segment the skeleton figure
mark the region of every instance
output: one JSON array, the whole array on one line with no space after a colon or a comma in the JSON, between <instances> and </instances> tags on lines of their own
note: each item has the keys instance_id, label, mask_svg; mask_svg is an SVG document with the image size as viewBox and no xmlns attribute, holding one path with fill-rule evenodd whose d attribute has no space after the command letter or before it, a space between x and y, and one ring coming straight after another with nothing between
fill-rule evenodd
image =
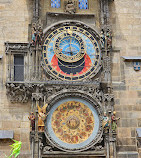
<instances>
[{"instance_id":1,"label":"skeleton figure","mask_svg":"<svg viewBox=\"0 0 141 158\"><path fill-rule=\"evenodd\" d=\"M104 31L102 28L100 36L101 47L104 48L105 46L105 39L106 41Z\"/></svg>"},{"instance_id":2,"label":"skeleton figure","mask_svg":"<svg viewBox=\"0 0 141 158\"><path fill-rule=\"evenodd\" d=\"M37 107L38 105L38 130L39 132L43 132L44 130L44 126L45 126L44 122L48 114L46 114L46 109L48 105L47 103L46 105L44 105L41 109L38 104Z\"/></svg>"}]
</instances>

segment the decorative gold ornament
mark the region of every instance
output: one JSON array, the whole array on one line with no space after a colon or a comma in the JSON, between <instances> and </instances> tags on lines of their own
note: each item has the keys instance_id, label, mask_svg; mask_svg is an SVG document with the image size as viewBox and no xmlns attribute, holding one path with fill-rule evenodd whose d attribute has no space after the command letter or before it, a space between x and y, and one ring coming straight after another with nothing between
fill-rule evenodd
<instances>
[{"instance_id":1,"label":"decorative gold ornament","mask_svg":"<svg viewBox=\"0 0 141 158\"><path fill-rule=\"evenodd\" d=\"M56 136L61 140L66 143L74 144L78 144L87 140L92 133L94 129L94 117L91 110L84 104L80 102L74 101L69 101L60 105L54 112L52 116L52 128Z\"/></svg>"}]
</instances>

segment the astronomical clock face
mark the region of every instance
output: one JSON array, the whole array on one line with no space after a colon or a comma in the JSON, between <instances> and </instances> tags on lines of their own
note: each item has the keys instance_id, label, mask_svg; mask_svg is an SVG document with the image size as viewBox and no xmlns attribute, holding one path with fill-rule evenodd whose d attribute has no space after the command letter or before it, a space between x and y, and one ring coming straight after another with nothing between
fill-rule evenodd
<instances>
[{"instance_id":1,"label":"astronomical clock face","mask_svg":"<svg viewBox=\"0 0 141 158\"><path fill-rule=\"evenodd\" d=\"M59 144L60 148L72 150L77 150L81 148L85 148L87 146L91 144L91 143L96 137L98 133L100 124L99 117L93 105L92 105L88 102L82 99L78 98L67 98L59 101L52 107L46 121L46 131L48 134L49 138L51 138L53 143L54 142L56 143L54 144Z\"/></svg>"},{"instance_id":2,"label":"astronomical clock face","mask_svg":"<svg viewBox=\"0 0 141 158\"><path fill-rule=\"evenodd\" d=\"M101 56L99 44L95 37L92 33L89 32L89 29L85 30L83 27L73 26L64 26L60 27L56 27L53 31L49 33L45 39L43 47L43 61L47 72L54 76L63 80L75 81L84 79L91 75L95 75L100 63Z\"/></svg>"}]
</instances>

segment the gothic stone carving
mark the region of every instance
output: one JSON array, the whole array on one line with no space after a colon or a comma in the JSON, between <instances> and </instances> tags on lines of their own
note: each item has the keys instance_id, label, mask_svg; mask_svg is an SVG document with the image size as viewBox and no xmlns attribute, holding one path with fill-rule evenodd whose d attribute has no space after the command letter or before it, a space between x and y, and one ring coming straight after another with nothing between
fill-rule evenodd
<instances>
[{"instance_id":1,"label":"gothic stone carving","mask_svg":"<svg viewBox=\"0 0 141 158\"><path fill-rule=\"evenodd\" d=\"M64 2L65 12L70 14L74 14L76 11L76 6L77 2L76 1L68 0Z\"/></svg>"},{"instance_id":2,"label":"gothic stone carving","mask_svg":"<svg viewBox=\"0 0 141 158\"><path fill-rule=\"evenodd\" d=\"M7 83L6 85L7 91L7 95L8 95L11 102L21 102L23 103L28 101L31 97L32 91L33 93L34 86L33 86L29 84L21 84Z\"/></svg>"},{"instance_id":3,"label":"gothic stone carving","mask_svg":"<svg viewBox=\"0 0 141 158\"><path fill-rule=\"evenodd\" d=\"M32 98L32 100L34 99L38 101L44 99L44 95L47 98L58 93L59 92L67 90L70 91L78 90L82 91L87 94L90 94L97 102L102 103L102 101L104 97L103 91L100 89L100 85L99 82L77 82L77 83L61 81L48 81L48 82L40 84L24 84L12 83L8 83L6 84L7 90L7 94L9 97L11 102L26 102ZM39 92L37 93L36 94L36 90L37 88Z\"/></svg>"},{"instance_id":4,"label":"gothic stone carving","mask_svg":"<svg viewBox=\"0 0 141 158\"><path fill-rule=\"evenodd\" d=\"M37 23L33 23L32 26L32 45L35 46L38 44L38 46L41 46L43 43L44 38L43 34L43 30L41 25Z\"/></svg>"},{"instance_id":5,"label":"gothic stone carving","mask_svg":"<svg viewBox=\"0 0 141 158\"><path fill-rule=\"evenodd\" d=\"M6 42L5 45L5 53L7 54L13 51L13 52L17 52L17 51L22 53L27 52L30 50L30 43L12 43Z\"/></svg>"}]
</instances>

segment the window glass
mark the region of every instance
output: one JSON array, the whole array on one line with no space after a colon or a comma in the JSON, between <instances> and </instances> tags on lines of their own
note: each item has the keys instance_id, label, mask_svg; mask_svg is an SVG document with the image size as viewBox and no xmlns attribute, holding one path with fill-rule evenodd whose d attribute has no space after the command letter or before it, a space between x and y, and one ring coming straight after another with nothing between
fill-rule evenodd
<instances>
[{"instance_id":1,"label":"window glass","mask_svg":"<svg viewBox=\"0 0 141 158\"><path fill-rule=\"evenodd\" d=\"M51 7L54 8L60 8L60 0L51 0Z\"/></svg>"},{"instance_id":2,"label":"window glass","mask_svg":"<svg viewBox=\"0 0 141 158\"><path fill-rule=\"evenodd\" d=\"M24 56L22 55L14 55L14 81L24 81Z\"/></svg>"},{"instance_id":3,"label":"window glass","mask_svg":"<svg viewBox=\"0 0 141 158\"><path fill-rule=\"evenodd\" d=\"M88 0L79 0L79 9L88 9Z\"/></svg>"}]
</instances>

